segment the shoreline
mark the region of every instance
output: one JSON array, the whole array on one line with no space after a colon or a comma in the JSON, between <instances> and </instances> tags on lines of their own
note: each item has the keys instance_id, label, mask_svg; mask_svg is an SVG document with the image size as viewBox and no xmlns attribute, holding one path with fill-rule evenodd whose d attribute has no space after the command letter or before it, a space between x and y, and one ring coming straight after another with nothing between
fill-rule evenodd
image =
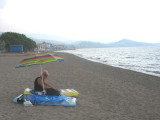
<instances>
[{"instance_id":1,"label":"shoreline","mask_svg":"<svg viewBox=\"0 0 160 120\"><path fill-rule=\"evenodd\" d=\"M77 57L88 60L92 62L103 64L108 66L112 66L113 67L122 69L126 70L130 70L131 71L140 73L153 76L160 77L160 74L153 73L141 71L138 71L130 69L124 67L111 65L104 63L103 62L91 59L88 59L84 57L82 57L78 55L70 53L64 52L60 52L62 51L56 53L65 53L77 56Z\"/></svg>"},{"instance_id":2,"label":"shoreline","mask_svg":"<svg viewBox=\"0 0 160 120\"><path fill-rule=\"evenodd\" d=\"M23 105L12 103L13 99L23 92L25 88L29 88L33 89L34 85L33 84L36 77L40 75L40 67L36 65L36 66L27 67L23 68L14 68L18 63L28 55L28 53L21 55L10 55L0 56L0 63L1 67L0 72L1 79L0 94L1 99L0 110L1 108L0 119L3 120L7 119L10 120L14 120L21 119L25 120L42 119L49 119L64 120L68 119L85 120L111 120L115 119L126 120L155 120L160 118L160 97L159 93L160 89L160 78L155 76L145 74L124 69L110 66L95 62L90 61L68 53L56 52L56 54L64 58L66 60L63 62L57 62L47 63L43 65L43 69L47 69L49 72L49 76L47 82L56 88L62 89L66 89L68 88L77 90L79 92L79 96L77 98L77 104L75 107L53 106L42 106L24 107Z\"/></svg>"}]
</instances>

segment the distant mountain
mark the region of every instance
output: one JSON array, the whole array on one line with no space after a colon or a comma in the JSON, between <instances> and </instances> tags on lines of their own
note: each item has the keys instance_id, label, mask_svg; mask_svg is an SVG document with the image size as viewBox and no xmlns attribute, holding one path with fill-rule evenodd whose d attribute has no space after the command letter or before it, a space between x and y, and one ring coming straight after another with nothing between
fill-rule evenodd
<instances>
[{"instance_id":1,"label":"distant mountain","mask_svg":"<svg viewBox=\"0 0 160 120\"><path fill-rule=\"evenodd\" d=\"M130 47L143 46L160 46L160 43L152 43L138 42L126 39L122 39L124 40L120 40L120 41L109 44L106 44L108 48L109 47Z\"/></svg>"},{"instance_id":2,"label":"distant mountain","mask_svg":"<svg viewBox=\"0 0 160 120\"><path fill-rule=\"evenodd\" d=\"M55 44L63 44L65 43L54 40L42 39L36 39L31 37L29 38L33 40L37 43L40 43L45 42Z\"/></svg>"},{"instance_id":3,"label":"distant mountain","mask_svg":"<svg viewBox=\"0 0 160 120\"><path fill-rule=\"evenodd\" d=\"M82 41L77 42L71 43L77 48L99 48L106 47L106 44L105 44L98 42Z\"/></svg>"},{"instance_id":4,"label":"distant mountain","mask_svg":"<svg viewBox=\"0 0 160 120\"><path fill-rule=\"evenodd\" d=\"M75 47L78 48L99 48L114 47L131 47L146 46L160 46L160 43L150 43L138 42L130 40L124 39L122 40L120 40L120 41L107 44L96 42L81 41L74 44Z\"/></svg>"}]
</instances>

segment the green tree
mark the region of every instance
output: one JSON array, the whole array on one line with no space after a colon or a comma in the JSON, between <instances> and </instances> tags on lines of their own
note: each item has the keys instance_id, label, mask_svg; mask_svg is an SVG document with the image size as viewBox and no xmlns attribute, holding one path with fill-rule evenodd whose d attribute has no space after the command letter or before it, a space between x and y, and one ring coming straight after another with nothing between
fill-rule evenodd
<instances>
[{"instance_id":1,"label":"green tree","mask_svg":"<svg viewBox=\"0 0 160 120\"><path fill-rule=\"evenodd\" d=\"M4 50L5 48L5 42L2 40L0 40L0 50Z\"/></svg>"},{"instance_id":2,"label":"green tree","mask_svg":"<svg viewBox=\"0 0 160 120\"><path fill-rule=\"evenodd\" d=\"M12 32L7 32L3 33L0 37L0 41L2 42L2 39L5 43L5 49L8 50L9 50L10 45L23 45L23 50L26 51L32 51L35 47L36 49L36 42L27 37L23 34L16 33Z\"/></svg>"}]
</instances>

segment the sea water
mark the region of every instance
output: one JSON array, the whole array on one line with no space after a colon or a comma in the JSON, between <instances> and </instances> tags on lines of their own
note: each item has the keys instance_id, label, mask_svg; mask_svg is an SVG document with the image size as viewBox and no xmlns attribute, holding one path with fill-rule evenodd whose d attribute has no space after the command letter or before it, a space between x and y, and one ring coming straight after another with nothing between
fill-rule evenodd
<instances>
[{"instance_id":1,"label":"sea water","mask_svg":"<svg viewBox=\"0 0 160 120\"><path fill-rule=\"evenodd\" d=\"M122 68L131 70L148 74L160 77L160 47L116 47L112 48L88 48L84 49L68 50L62 51L65 52L70 53L78 56L95 62L99 62L104 64Z\"/></svg>"}]
</instances>

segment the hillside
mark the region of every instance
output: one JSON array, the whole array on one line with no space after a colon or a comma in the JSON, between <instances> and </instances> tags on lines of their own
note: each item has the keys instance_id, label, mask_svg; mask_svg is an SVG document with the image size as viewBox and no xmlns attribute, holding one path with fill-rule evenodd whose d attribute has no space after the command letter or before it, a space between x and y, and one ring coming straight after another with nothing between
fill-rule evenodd
<instances>
[{"instance_id":1,"label":"hillside","mask_svg":"<svg viewBox=\"0 0 160 120\"><path fill-rule=\"evenodd\" d=\"M160 46L160 43L152 43L138 42L130 40L124 39L122 40L120 40L120 41L107 44L102 43L94 42L81 41L77 43L74 43L75 47L78 48L98 48L113 47L133 47L148 46Z\"/></svg>"}]
</instances>

